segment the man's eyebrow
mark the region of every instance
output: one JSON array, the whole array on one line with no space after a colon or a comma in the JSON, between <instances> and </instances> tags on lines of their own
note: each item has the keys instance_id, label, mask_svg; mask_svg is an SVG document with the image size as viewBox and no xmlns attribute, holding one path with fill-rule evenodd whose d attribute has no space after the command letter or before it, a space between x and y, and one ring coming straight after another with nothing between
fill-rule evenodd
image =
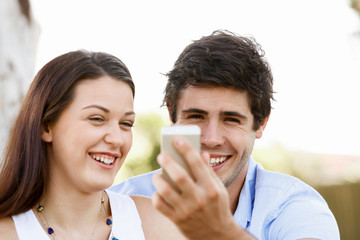
<instances>
[{"instance_id":1,"label":"man's eyebrow","mask_svg":"<svg viewBox=\"0 0 360 240\"><path fill-rule=\"evenodd\" d=\"M238 112L230 111L225 111L221 113L221 115L226 116L231 116L238 117L242 119L247 120L248 118L248 117Z\"/></svg>"},{"instance_id":2,"label":"man's eyebrow","mask_svg":"<svg viewBox=\"0 0 360 240\"><path fill-rule=\"evenodd\" d=\"M102 106L94 104L95 105L89 105L81 109L97 108L107 113L111 111L110 110Z\"/></svg>"},{"instance_id":3,"label":"man's eyebrow","mask_svg":"<svg viewBox=\"0 0 360 240\"><path fill-rule=\"evenodd\" d=\"M200 109L195 108L192 108L188 109L182 110L182 113L197 113L201 114L208 115L208 112Z\"/></svg>"}]
</instances>

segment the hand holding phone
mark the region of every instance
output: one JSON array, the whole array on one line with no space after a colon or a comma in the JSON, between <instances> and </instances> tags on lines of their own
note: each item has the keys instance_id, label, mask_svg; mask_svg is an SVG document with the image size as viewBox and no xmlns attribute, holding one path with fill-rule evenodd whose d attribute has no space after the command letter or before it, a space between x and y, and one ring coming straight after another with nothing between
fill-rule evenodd
<instances>
[{"instance_id":1,"label":"hand holding phone","mask_svg":"<svg viewBox=\"0 0 360 240\"><path fill-rule=\"evenodd\" d=\"M187 139L196 151L200 152L200 136L201 132L200 128L196 125L175 125L173 126L163 127L161 131L162 138L161 139L161 152L165 152L168 154L188 172L191 177L193 177L191 172L186 162L179 154L175 148L172 141L175 136L181 136ZM167 172L163 168L162 173L163 178L171 184L178 190L178 188L174 182L172 181Z\"/></svg>"}]
</instances>

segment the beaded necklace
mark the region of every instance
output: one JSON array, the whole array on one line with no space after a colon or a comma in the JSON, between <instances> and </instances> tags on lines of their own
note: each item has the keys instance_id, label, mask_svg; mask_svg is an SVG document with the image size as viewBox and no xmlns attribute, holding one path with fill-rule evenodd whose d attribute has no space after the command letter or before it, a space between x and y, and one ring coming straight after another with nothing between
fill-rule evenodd
<instances>
[{"instance_id":1,"label":"beaded necklace","mask_svg":"<svg viewBox=\"0 0 360 240\"><path fill-rule=\"evenodd\" d=\"M47 233L55 240L61 240L55 233L54 229L49 225L46 218L44 212L43 214L44 206L40 204L38 204L37 208L36 208L40 219L42 223L45 227L47 229ZM104 204L105 200L102 196L101 198L101 202L99 214L99 217L93 229L89 239L92 240L93 240L96 229L100 221L102 214L102 207L104 211L106 214L106 210ZM112 227L112 221L110 217L109 216L106 220L106 224L110 227L110 230ZM117 240L119 239L114 236L113 235L111 230L111 239L113 240Z\"/></svg>"}]
</instances>

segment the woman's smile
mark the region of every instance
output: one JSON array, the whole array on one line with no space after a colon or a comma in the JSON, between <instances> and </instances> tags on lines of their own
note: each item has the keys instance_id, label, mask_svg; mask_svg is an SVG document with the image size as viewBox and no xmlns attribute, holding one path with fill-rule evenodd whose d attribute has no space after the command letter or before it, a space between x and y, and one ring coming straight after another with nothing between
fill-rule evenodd
<instances>
[{"instance_id":1,"label":"woman's smile","mask_svg":"<svg viewBox=\"0 0 360 240\"><path fill-rule=\"evenodd\" d=\"M106 168L111 168L115 165L115 161L120 157L118 156L120 155L116 154L101 152L103 153L98 153L92 152L94 153L89 153L90 157L94 160L101 166L102 166Z\"/></svg>"}]
</instances>

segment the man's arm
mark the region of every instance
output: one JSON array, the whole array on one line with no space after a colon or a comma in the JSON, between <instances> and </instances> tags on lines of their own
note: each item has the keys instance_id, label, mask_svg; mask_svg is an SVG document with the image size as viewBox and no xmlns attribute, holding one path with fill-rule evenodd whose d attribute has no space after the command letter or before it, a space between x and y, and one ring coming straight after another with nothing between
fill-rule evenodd
<instances>
[{"instance_id":1,"label":"man's arm","mask_svg":"<svg viewBox=\"0 0 360 240\"><path fill-rule=\"evenodd\" d=\"M209 160L209 156L205 153L201 155L195 151L185 139L181 138L175 138L175 147L188 163L195 179L192 179L188 173L170 157L165 154L158 155L158 161L162 168L166 170L173 181L177 184L181 191L177 191L158 174L154 175L153 183L157 191L153 196L153 203L156 208L176 224L183 234L190 239L225 239L255 239L251 234L236 224L230 211L228 194L226 188L208 164Z\"/></svg>"},{"instance_id":2,"label":"man's arm","mask_svg":"<svg viewBox=\"0 0 360 240\"><path fill-rule=\"evenodd\" d=\"M276 218L272 222L272 226L269 231L269 234L279 239L318 239L339 240L340 238L338 227L335 219L325 203L317 199L304 195L295 197L289 202L287 203Z\"/></svg>"}]
</instances>

